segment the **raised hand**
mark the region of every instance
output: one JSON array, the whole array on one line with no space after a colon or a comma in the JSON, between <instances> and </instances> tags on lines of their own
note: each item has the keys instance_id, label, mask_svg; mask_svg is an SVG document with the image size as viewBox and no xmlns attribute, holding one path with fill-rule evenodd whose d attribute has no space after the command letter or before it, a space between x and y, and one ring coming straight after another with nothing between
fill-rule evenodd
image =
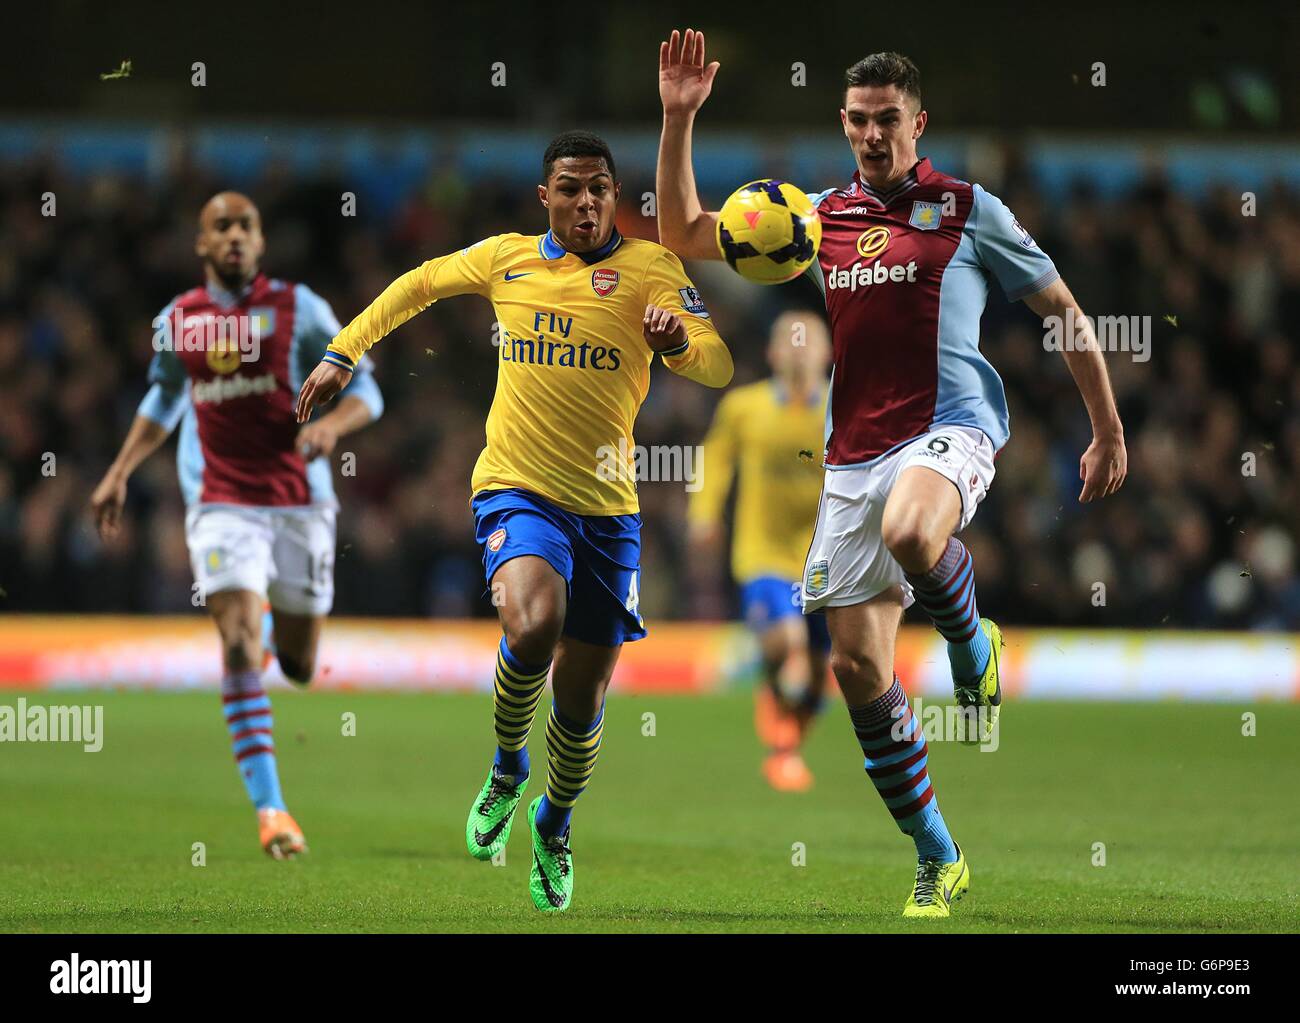
<instances>
[{"instance_id":1,"label":"raised hand","mask_svg":"<svg viewBox=\"0 0 1300 1023\"><path fill-rule=\"evenodd\" d=\"M705 63L705 34L688 28L683 35L677 30L673 30L668 41L661 43L659 61L659 89L665 114L693 113L699 109L710 94L714 78L720 66L718 62Z\"/></svg>"}]
</instances>

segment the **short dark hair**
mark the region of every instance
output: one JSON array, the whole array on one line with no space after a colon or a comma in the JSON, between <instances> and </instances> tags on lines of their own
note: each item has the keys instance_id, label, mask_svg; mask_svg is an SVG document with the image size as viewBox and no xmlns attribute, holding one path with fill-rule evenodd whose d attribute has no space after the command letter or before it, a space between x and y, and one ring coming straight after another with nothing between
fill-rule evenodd
<instances>
[{"instance_id":1,"label":"short dark hair","mask_svg":"<svg viewBox=\"0 0 1300 1023\"><path fill-rule=\"evenodd\" d=\"M920 73L916 65L906 56L893 52L882 52L868 55L845 71L845 91L856 86L875 86L896 85L901 92L914 98L919 108L921 104Z\"/></svg>"},{"instance_id":2,"label":"short dark hair","mask_svg":"<svg viewBox=\"0 0 1300 1023\"><path fill-rule=\"evenodd\" d=\"M551 140L544 153L542 167L544 181L549 179L554 162L559 159L579 157L598 157L604 159L611 178L615 177L615 164L609 146L600 136L588 131L575 130L561 133Z\"/></svg>"}]
</instances>

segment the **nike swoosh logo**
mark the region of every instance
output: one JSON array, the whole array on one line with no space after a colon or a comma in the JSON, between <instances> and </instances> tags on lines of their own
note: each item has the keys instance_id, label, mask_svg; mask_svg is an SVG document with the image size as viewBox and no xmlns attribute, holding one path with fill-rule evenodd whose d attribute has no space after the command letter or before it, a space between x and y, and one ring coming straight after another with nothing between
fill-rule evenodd
<instances>
[{"instance_id":1,"label":"nike swoosh logo","mask_svg":"<svg viewBox=\"0 0 1300 1023\"><path fill-rule=\"evenodd\" d=\"M486 833L482 833L476 827L474 831L474 838L476 842L481 848L485 848L491 844L500 834L510 819L508 816L496 824Z\"/></svg>"},{"instance_id":2,"label":"nike swoosh logo","mask_svg":"<svg viewBox=\"0 0 1300 1023\"><path fill-rule=\"evenodd\" d=\"M955 890L966 873L966 869L964 866L962 871L951 887L945 886L944 893L945 902L951 903L952 899L952 894Z\"/></svg>"},{"instance_id":3,"label":"nike swoosh logo","mask_svg":"<svg viewBox=\"0 0 1300 1023\"><path fill-rule=\"evenodd\" d=\"M562 907L564 903L563 897L552 888L548 877L539 859L535 853L534 858L542 883L543 890L550 904L558 909Z\"/></svg>"},{"instance_id":4,"label":"nike swoosh logo","mask_svg":"<svg viewBox=\"0 0 1300 1023\"><path fill-rule=\"evenodd\" d=\"M509 282L522 277L531 275L532 272L526 272L514 274L512 275L508 270L504 276L504 281Z\"/></svg>"}]
</instances>

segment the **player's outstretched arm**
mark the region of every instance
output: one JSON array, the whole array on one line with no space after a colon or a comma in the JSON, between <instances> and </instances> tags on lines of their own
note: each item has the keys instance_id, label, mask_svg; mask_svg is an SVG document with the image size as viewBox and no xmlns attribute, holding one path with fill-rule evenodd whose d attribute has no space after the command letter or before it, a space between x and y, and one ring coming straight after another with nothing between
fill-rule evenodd
<instances>
[{"instance_id":1,"label":"player's outstretched arm","mask_svg":"<svg viewBox=\"0 0 1300 1023\"><path fill-rule=\"evenodd\" d=\"M499 235L456 252L430 260L393 281L378 297L336 336L328 346L322 360L303 383L296 405L296 418L299 423L306 422L315 406L331 401L352 380L352 372L368 349L405 322L440 299L463 294L488 294L492 257Z\"/></svg>"},{"instance_id":2,"label":"player's outstretched arm","mask_svg":"<svg viewBox=\"0 0 1300 1023\"><path fill-rule=\"evenodd\" d=\"M659 89L664 112L664 118L656 172L657 218L661 244L684 259L721 259L715 240L717 214L704 211L698 197L691 159L691 146L694 117L708 96L719 67L718 62L705 63L705 41L703 33L688 28L684 34L674 29L668 41L661 42L659 58Z\"/></svg>"},{"instance_id":3,"label":"player's outstretched arm","mask_svg":"<svg viewBox=\"0 0 1300 1023\"><path fill-rule=\"evenodd\" d=\"M1080 459L1080 478L1083 484L1079 500L1084 503L1110 495L1119 489L1127 476L1127 456L1122 425L1114 399L1103 355L1090 323L1063 280L1058 279L1046 288L1024 299L1034 313L1044 319L1050 316L1061 317L1060 322L1075 322L1086 332L1086 343L1064 346L1063 355L1087 408L1094 438Z\"/></svg>"},{"instance_id":4,"label":"player's outstretched arm","mask_svg":"<svg viewBox=\"0 0 1300 1023\"><path fill-rule=\"evenodd\" d=\"M166 426L145 415L137 415L116 458L92 493L91 508L99 535L104 540L110 540L118 531L125 501L129 477L136 468L164 443L170 431Z\"/></svg>"}]
</instances>

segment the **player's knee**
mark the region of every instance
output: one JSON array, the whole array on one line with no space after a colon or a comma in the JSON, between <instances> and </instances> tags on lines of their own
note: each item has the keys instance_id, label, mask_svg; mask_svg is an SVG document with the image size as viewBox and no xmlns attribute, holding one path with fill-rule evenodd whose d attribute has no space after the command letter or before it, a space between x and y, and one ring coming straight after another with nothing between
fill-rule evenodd
<instances>
[{"instance_id":1,"label":"player's knee","mask_svg":"<svg viewBox=\"0 0 1300 1023\"><path fill-rule=\"evenodd\" d=\"M894 558L907 571L917 573L928 571L942 554L948 537L939 535L940 532L922 509L908 508L891 515L887 515L882 523L881 533L883 542Z\"/></svg>"},{"instance_id":2,"label":"player's knee","mask_svg":"<svg viewBox=\"0 0 1300 1023\"><path fill-rule=\"evenodd\" d=\"M255 631L241 628L223 636L223 653L226 666L231 672L241 672L260 667L260 639Z\"/></svg>"},{"instance_id":3,"label":"player's knee","mask_svg":"<svg viewBox=\"0 0 1300 1023\"><path fill-rule=\"evenodd\" d=\"M528 664L539 664L550 660L561 633L563 622L563 609L547 596L543 595L532 599L521 601L519 605L502 614L503 629L508 647L515 657Z\"/></svg>"},{"instance_id":4,"label":"player's knee","mask_svg":"<svg viewBox=\"0 0 1300 1023\"><path fill-rule=\"evenodd\" d=\"M216 615L216 622L220 636L225 666L230 671L247 671L260 665L261 648L260 623L247 617L241 608L231 607Z\"/></svg>"},{"instance_id":5,"label":"player's knee","mask_svg":"<svg viewBox=\"0 0 1300 1023\"><path fill-rule=\"evenodd\" d=\"M892 669L887 669L862 651L834 651L830 658L831 669L850 704L864 702L884 692L892 681Z\"/></svg>"}]
</instances>

